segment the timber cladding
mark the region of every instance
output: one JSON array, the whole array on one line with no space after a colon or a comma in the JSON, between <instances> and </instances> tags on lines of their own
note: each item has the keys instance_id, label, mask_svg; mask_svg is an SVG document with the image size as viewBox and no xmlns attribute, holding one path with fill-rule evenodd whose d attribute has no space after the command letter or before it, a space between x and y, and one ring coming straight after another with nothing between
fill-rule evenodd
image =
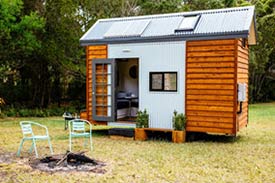
<instances>
[{"instance_id":1,"label":"timber cladding","mask_svg":"<svg viewBox=\"0 0 275 183\"><path fill-rule=\"evenodd\" d=\"M237 51L237 83L246 83L248 87L248 82L249 62L249 58L247 42L246 43L244 46L241 39L239 40L237 40L237 45L236 43ZM243 102L242 107L242 113L238 114L237 117L237 131L241 128L246 126L248 122L248 88L247 86L246 97L246 102ZM239 103L237 108L239 109Z\"/></svg>"},{"instance_id":2,"label":"timber cladding","mask_svg":"<svg viewBox=\"0 0 275 183\"><path fill-rule=\"evenodd\" d=\"M94 46L87 46L86 49L86 75L87 73L86 80L86 104L87 120L89 120L91 122L96 123L96 122L92 120L92 80L92 60L96 58L107 58L107 45L98 45Z\"/></svg>"},{"instance_id":3,"label":"timber cladding","mask_svg":"<svg viewBox=\"0 0 275 183\"><path fill-rule=\"evenodd\" d=\"M236 134L237 130L242 126L245 126L247 122L247 102L244 102L243 107L243 113L237 117L238 104L237 101L237 82L248 83L248 49L240 47L241 42L236 39L232 39L228 40L217 40L195 41L188 41L186 49L186 101L187 131L202 132L208 132L230 134Z\"/></svg>"}]
</instances>

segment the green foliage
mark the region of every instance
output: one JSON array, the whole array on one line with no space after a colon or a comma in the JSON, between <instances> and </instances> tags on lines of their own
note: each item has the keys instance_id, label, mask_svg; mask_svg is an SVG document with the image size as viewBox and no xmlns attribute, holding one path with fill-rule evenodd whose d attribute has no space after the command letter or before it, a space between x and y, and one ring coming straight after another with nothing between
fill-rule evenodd
<instances>
[{"instance_id":1,"label":"green foliage","mask_svg":"<svg viewBox=\"0 0 275 183\"><path fill-rule=\"evenodd\" d=\"M16 117L17 116L17 112L15 108L8 108L10 109L6 109L6 110L2 112L5 114L7 115L5 116L12 117Z\"/></svg>"},{"instance_id":2,"label":"green foliage","mask_svg":"<svg viewBox=\"0 0 275 183\"><path fill-rule=\"evenodd\" d=\"M173 128L176 130L185 130L186 122L186 116L182 113L177 113L176 109L173 114L174 115L173 118L173 122L172 120L173 124Z\"/></svg>"},{"instance_id":3,"label":"green foliage","mask_svg":"<svg viewBox=\"0 0 275 183\"><path fill-rule=\"evenodd\" d=\"M140 2L140 14L153 14L166 13L177 12L181 10L182 6L182 0L157 0L159 1L153 0L143 0L141 4Z\"/></svg>"},{"instance_id":4,"label":"green foliage","mask_svg":"<svg viewBox=\"0 0 275 183\"><path fill-rule=\"evenodd\" d=\"M74 112L76 110L72 108L63 107L59 107L55 106L47 109L41 109L37 108L33 109L21 108L13 108L15 107L5 108L2 112L2 118L7 116L8 117L41 117L58 116L62 116L65 111L70 111Z\"/></svg>"},{"instance_id":5,"label":"green foliage","mask_svg":"<svg viewBox=\"0 0 275 183\"><path fill-rule=\"evenodd\" d=\"M29 62L33 57L36 52L42 47L41 42L37 35L44 31L44 19L36 13L32 12L26 15L22 14L23 4L22 0L1 0L0 7L0 27L1 31L0 36L1 41L0 48L0 72L1 70L0 79L0 95L5 97L7 103L9 104L14 103L19 101L18 99L24 98L28 100L28 95L25 95L25 90L30 96L32 91L29 91L28 92L27 85L29 81L24 80L24 76L22 76L21 71L25 70L26 66L28 67ZM28 70L28 76L33 72L29 71ZM26 88L20 87L24 85ZM36 79L38 78L36 75Z\"/></svg>"},{"instance_id":6,"label":"green foliage","mask_svg":"<svg viewBox=\"0 0 275 183\"><path fill-rule=\"evenodd\" d=\"M42 31L44 26L44 19L33 12L28 15L21 15L21 11L23 7L23 4L21 0L1 0L0 7L0 31L1 29L0 37L1 41L0 50L0 59L6 64L13 68L16 66L22 66L24 63L24 58L30 55L37 49L41 47L41 42L37 38L36 33ZM16 59L18 56L21 56L20 62L18 64Z\"/></svg>"},{"instance_id":7,"label":"green foliage","mask_svg":"<svg viewBox=\"0 0 275 183\"><path fill-rule=\"evenodd\" d=\"M0 115L0 119L6 118L7 117L6 114L5 114L1 112Z\"/></svg>"},{"instance_id":8,"label":"green foliage","mask_svg":"<svg viewBox=\"0 0 275 183\"><path fill-rule=\"evenodd\" d=\"M136 126L139 128L148 128L149 126L149 114L148 114L146 109L143 110L145 111L139 111L137 112L137 116L136 123L137 121Z\"/></svg>"},{"instance_id":9,"label":"green foliage","mask_svg":"<svg viewBox=\"0 0 275 183\"><path fill-rule=\"evenodd\" d=\"M78 2L73 2L69 0L52 0L44 2L34 1L26 1L24 5L21 0L1 0L0 7L0 25L1 31L0 36L1 40L0 51L0 95L6 98L8 104L12 104L19 103L28 107L34 107L45 108L52 102L57 102L60 104L62 98L68 98L67 91L70 82L80 75L83 80L81 83L81 91L85 90L85 67L85 60L80 57L84 55L84 49L79 46L79 39L83 33L82 28L76 14L78 7ZM81 95L82 101L85 99L85 95Z\"/></svg>"},{"instance_id":10,"label":"green foliage","mask_svg":"<svg viewBox=\"0 0 275 183\"><path fill-rule=\"evenodd\" d=\"M189 11L199 10L210 9L215 9L224 7L224 6L221 0L185 0L185 5Z\"/></svg>"},{"instance_id":11,"label":"green foliage","mask_svg":"<svg viewBox=\"0 0 275 183\"><path fill-rule=\"evenodd\" d=\"M275 85L275 74L274 76L275 61L274 57L275 53L275 10L274 8L275 4L275 0L260 0L251 2L256 6L257 24L257 45L251 47L250 58L249 63L250 61L249 68L250 74L249 81L250 85L249 92L250 98L250 102L254 102L275 100L274 90L275 89L271 87Z\"/></svg>"}]
</instances>

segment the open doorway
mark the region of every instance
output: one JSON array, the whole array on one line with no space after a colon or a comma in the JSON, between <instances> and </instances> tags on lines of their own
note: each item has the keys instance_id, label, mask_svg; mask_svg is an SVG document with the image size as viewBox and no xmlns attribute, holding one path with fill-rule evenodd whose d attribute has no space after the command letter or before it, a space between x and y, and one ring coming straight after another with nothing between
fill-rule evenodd
<instances>
[{"instance_id":1,"label":"open doorway","mask_svg":"<svg viewBox=\"0 0 275 183\"><path fill-rule=\"evenodd\" d=\"M116 82L116 121L121 122L119 121L134 122L136 119L137 113L139 106L139 87L138 85L139 81L138 58L131 58L127 59L116 59L116 65L117 69Z\"/></svg>"}]
</instances>

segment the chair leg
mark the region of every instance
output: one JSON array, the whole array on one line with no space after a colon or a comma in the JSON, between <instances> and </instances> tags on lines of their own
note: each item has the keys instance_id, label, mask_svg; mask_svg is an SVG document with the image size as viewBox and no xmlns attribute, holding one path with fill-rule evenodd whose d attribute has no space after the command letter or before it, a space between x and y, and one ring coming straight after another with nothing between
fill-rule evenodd
<instances>
[{"instance_id":1,"label":"chair leg","mask_svg":"<svg viewBox=\"0 0 275 183\"><path fill-rule=\"evenodd\" d=\"M72 151L72 146L71 148L72 144L72 138L70 134L69 139L69 150Z\"/></svg>"},{"instance_id":2,"label":"chair leg","mask_svg":"<svg viewBox=\"0 0 275 183\"><path fill-rule=\"evenodd\" d=\"M20 143L20 144L19 148L17 152L17 156L20 156L21 151L24 141L24 139L22 139Z\"/></svg>"},{"instance_id":3,"label":"chair leg","mask_svg":"<svg viewBox=\"0 0 275 183\"><path fill-rule=\"evenodd\" d=\"M29 150L29 153L32 153L34 147L34 143L32 141L32 144Z\"/></svg>"},{"instance_id":4,"label":"chair leg","mask_svg":"<svg viewBox=\"0 0 275 183\"><path fill-rule=\"evenodd\" d=\"M68 129L67 128L67 124L68 126L67 120L65 120L65 125L64 130Z\"/></svg>"},{"instance_id":5,"label":"chair leg","mask_svg":"<svg viewBox=\"0 0 275 183\"><path fill-rule=\"evenodd\" d=\"M48 141L51 154L53 154L53 150L50 140L50 138L48 138Z\"/></svg>"},{"instance_id":6,"label":"chair leg","mask_svg":"<svg viewBox=\"0 0 275 183\"><path fill-rule=\"evenodd\" d=\"M92 141L92 135L90 133L90 146L91 152L93 150Z\"/></svg>"},{"instance_id":7,"label":"chair leg","mask_svg":"<svg viewBox=\"0 0 275 183\"><path fill-rule=\"evenodd\" d=\"M87 139L88 138L84 137L84 147L86 147L87 143Z\"/></svg>"},{"instance_id":8,"label":"chair leg","mask_svg":"<svg viewBox=\"0 0 275 183\"><path fill-rule=\"evenodd\" d=\"M34 150L35 152L36 158L38 158L38 152L37 151L35 139L33 139Z\"/></svg>"}]
</instances>

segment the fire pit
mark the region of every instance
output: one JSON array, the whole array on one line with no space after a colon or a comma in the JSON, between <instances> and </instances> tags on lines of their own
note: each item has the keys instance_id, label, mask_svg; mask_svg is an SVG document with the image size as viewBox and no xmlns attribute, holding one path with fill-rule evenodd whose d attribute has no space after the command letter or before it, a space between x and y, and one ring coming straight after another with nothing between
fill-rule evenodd
<instances>
[{"instance_id":1,"label":"fire pit","mask_svg":"<svg viewBox=\"0 0 275 183\"><path fill-rule=\"evenodd\" d=\"M105 174L106 170L102 168L107 165L103 162L93 159L90 158L84 155L84 152L75 153L69 152L68 152L64 155L58 155L48 156L41 159L36 159L30 160L29 164L33 169L37 169L43 171L49 172L66 171L84 171L97 173L101 174Z\"/></svg>"}]
</instances>

